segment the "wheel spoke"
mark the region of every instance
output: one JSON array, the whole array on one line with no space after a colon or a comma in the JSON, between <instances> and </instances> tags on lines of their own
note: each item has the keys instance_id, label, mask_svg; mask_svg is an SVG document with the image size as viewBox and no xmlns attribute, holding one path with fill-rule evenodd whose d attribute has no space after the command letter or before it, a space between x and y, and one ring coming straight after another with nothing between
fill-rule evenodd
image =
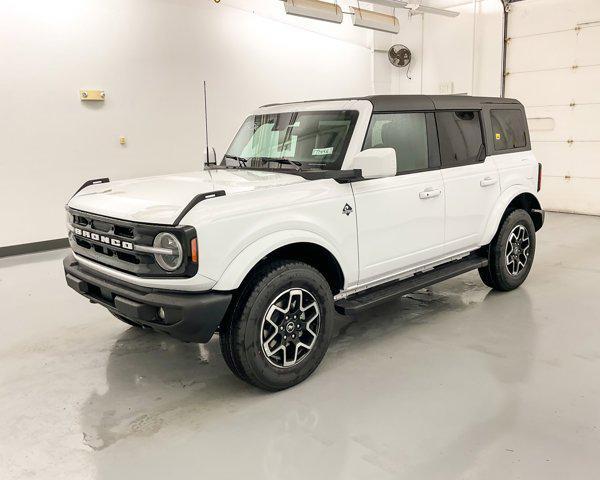
<instances>
[{"instance_id":1,"label":"wheel spoke","mask_svg":"<svg viewBox=\"0 0 600 480\"><path fill-rule=\"evenodd\" d=\"M298 306L298 305L302 306L302 290L298 289L294 289L289 292L289 298L286 313L289 313L291 309ZM293 302L295 297L298 297L297 303Z\"/></svg>"},{"instance_id":2,"label":"wheel spoke","mask_svg":"<svg viewBox=\"0 0 600 480\"><path fill-rule=\"evenodd\" d=\"M279 327L269 316L266 320L271 326L277 330Z\"/></svg>"},{"instance_id":3,"label":"wheel spoke","mask_svg":"<svg viewBox=\"0 0 600 480\"><path fill-rule=\"evenodd\" d=\"M298 356L298 351L300 347L302 347L306 349L308 353L312 348L313 343L314 345L314 339L310 346L302 342L298 342L295 346L295 358L299 357Z\"/></svg>"},{"instance_id":4,"label":"wheel spoke","mask_svg":"<svg viewBox=\"0 0 600 480\"><path fill-rule=\"evenodd\" d=\"M271 305L268 311L267 315L270 317L276 311L281 312L279 313L285 314L290 310L286 309L283 309L280 307L276 305Z\"/></svg>"},{"instance_id":5,"label":"wheel spoke","mask_svg":"<svg viewBox=\"0 0 600 480\"><path fill-rule=\"evenodd\" d=\"M297 347L297 348L302 347L306 348L308 350L312 349L312 347L314 344L314 340L313 341L310 345L305 344L307 343L302 342L298 342Z\"/></svg>"},{"instance_id":6,"label":"wheel spoke","mask_svg":"<svg viewBox=\"0 0 600 480\"><path fill-rule=\"evenodd\" d=\"M278 332L279 331L276 331L262 343L266 351L268 351L271 355L275 352L271 351L270 344L275 338L277 336Z\"/></svg>"},{"instance_id":7,"label":"wheel spoke","mask_svg":"<svg viewBox=\"0 0 600 480\"><path fill-rule=\"evenodd\" d=\"M267 346L269 345L262 344L265 349L265 354L266 352L268 356L271 357L275 355L281 350L285 350L285 348L283 345L279 345L278 347L273 350L269 350L271 349Z\"/></svg>"},{"instance_id":8,"label":"wheel spoke","mask_svg":"<svg viewBox=\"0 0 600 480\"><path fill-rule=\"evenodd\" d=\"M284 359L283 366L286 367L291 366L295 364L297 360L297 347L294 347L294 358L290 361L288 363L287 357L287 353L288 349L286 348L284 348Z\"/></svg>"},{"instance_id":9,"label":"wheel spoke","mask_svg":"<svg viewBox=\"0 0 600 480\"><path fill-rule=\"evenodd\" d=\"M287 357L287 348L283 345L280 347L283 352L283 366L288 366Z\"/></svg>"},{"instance_id":10,"label":"wheel spoke","mask_svg":"<svg viewBox=\"0 0 600 480\"><path fill-rule=\"evenodd\" d=\"M313 308L317 309L317 305L316 302L313 302L311 303L305 307L302 307L301 305L300 309L302 312L306 312L307 311L311 308Z\"/></svg>"}]
</instances>

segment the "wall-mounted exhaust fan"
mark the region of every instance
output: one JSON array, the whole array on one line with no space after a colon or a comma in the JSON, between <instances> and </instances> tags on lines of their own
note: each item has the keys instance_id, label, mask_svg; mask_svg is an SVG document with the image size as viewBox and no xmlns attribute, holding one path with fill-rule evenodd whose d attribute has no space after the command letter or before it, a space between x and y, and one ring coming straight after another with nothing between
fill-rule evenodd
<instances>
[{"instance_id":1,"label":"wall-mounted exhaust fan","mask_svg":"<svg viewBox=\"0 0 600 480\"><path fill-rule=\"evenodd\" d=\"M405 67L409 65L411 61L412 55L410 50L405 46L400 44L396 44L391 47L388 51L388 58L392 65L396 67Z\"/></svg>"},{"instance_id":2,"label":"wall-mounted exhaust fan","mask_svg":"<svg viewBox=\"0 0 600 480\"><path fill-rule=\"evenodd\" d=\"M404 67L408 67L406 71L406 75L407 79L412 80L412 78L409 73L410 69L410 63L412 58L412 54L410 50L405 46L401 44L397 44L390 47L388 51L388 58L391 64L396 67L400 68Z\"/></svg>"}]
</instances>

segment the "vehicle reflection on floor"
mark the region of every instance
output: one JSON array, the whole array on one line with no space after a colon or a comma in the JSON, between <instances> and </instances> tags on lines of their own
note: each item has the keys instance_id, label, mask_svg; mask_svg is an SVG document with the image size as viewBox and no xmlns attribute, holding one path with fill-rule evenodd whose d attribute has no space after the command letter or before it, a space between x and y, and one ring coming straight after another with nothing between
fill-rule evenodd
<instances>
[{"instance_id":1,"label":"vehicle reflection on floor","mask_svg":"<svg viewBox=\"0 0 600 480\"><path fill-rule=\"evenodd\" d=\"M514 387L528 375L535 331L528 294L524 289L512 293L510 308L499 315L497 309L506 310L502 296L469 279L462 278L381 307L351 319L339 318L340 328L316 382L271 396L252 388L232 377L222 361L216 339L205 345L185 344L163 335L134 328L123 331L110 352L107 364L107 391L93 394L83 406L81 422L86 445L101 451L123 440L156 436L163 428L170 432L164 440L159 459L172 454L184 462L212 472L224 461L229 447L238 444L236 455L248 456L257 476L276 479L286 472L294 478L307 469L336 478L345 467L364 465L365 470L393 476L404 474L414 478L430 478L441 468L452 477L463 472L475 456L511 427L518 412L518 393ZM113 454L97 464L101 478L111 478L118 470L131 468L131 459L121 465ZM135 464L135 469L150 472L159 467L144 454L142 465ZM421 442L425 442L439 454L427 461ZM474 378L479 384L480 392L466 392ZM185 441L175 440L169 437L183 428ZM322 393L316 390L324 382L331 382ZM448 314L464 319L459 323L448 319ZM300 389L310 389L308 399Z\"/></svg>"}]
</instances>

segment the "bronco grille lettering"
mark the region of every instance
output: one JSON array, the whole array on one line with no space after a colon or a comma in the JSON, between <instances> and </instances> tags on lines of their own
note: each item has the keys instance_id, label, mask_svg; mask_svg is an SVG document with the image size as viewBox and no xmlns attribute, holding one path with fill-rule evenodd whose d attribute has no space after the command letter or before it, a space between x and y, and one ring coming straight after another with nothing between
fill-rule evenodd
<instances>
[{"instance_id":1,"label":"bronco grille lettering","mask_svg":"<svg viewBox=\"0 0 600 480\"><path fill-rule=\"evenodd\" d=\"M128 250L134 250L134 245L132 242L124 241L116 238L98 234L80 229L82 228L75 227L73 230L75 235L96 241L104 244L122 248Z\"/></svg>"}]
</instances>

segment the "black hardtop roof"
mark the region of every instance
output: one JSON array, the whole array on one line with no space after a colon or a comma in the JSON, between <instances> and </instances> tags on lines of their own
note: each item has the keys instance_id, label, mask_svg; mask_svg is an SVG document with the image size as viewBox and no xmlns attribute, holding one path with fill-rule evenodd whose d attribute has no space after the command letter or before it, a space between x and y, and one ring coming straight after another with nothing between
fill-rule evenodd
<instances>
[{"instance_id":1,"label":"black hardtop roof","mask_svg":"<svg viewBox=\"0 0 600 480\"><path fill-rule=\"evenodd\" d=\"M482 97L459 95L373 95L371 96L340 98L304 101L298 102L290 102L289 104L293 104L317 102L359 100L366 100L372 103L374 112L410 111L431 110L466 109L481 109L483 105L494 104L511 104L522 106L518 100L509 98L491 97ZM263 105L263 107L268 107L287 104L288 103L278 103L274 104Z\"/></svg>"}]
</instances>

